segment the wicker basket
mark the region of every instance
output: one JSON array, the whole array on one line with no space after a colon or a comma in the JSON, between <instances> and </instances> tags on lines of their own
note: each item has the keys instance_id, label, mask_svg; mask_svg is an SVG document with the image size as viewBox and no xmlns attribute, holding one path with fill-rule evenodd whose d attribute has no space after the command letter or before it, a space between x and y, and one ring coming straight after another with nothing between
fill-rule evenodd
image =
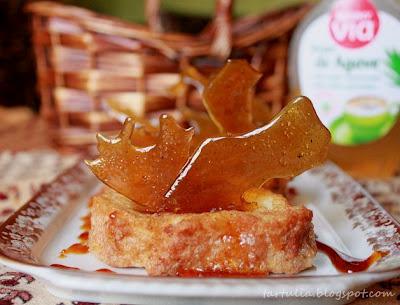
<instances>
[{"instance_id":1,"label":"wicker basket","mask_svg":"<svg viewBox=\"0 0 400 305\"><path fill-rule=\"evenodd\" d=\"M264 76L257 86L256 95L271 106L273 112L279 111L285 102L287 91L286 70L288 41L293 28L309 9L308 5L301 6L258 16L247 17L231 21L232 0L216 0L216 12L213 21L198 36L163 32L160 21L159 0L148 0L146 10L149 26L137 25L94 13L88 10L52 2L33 2L27 8L33 15L33 39L37 63L37 70L41 100L41 115L57 126L55 139L64 144L82 144L94 142L95 131L115 131L120 125L105 109L104 100L113 99L129 105L139 115L174 108L177 102L187 104L193 107L201 107L200 99L196 92L188 90L178 96L169 89L180 80L180 69L189 63L206 73L210 73L221 65L227 57L247 58L255 68L263 72Z\"/></svg>"}]
</instances>

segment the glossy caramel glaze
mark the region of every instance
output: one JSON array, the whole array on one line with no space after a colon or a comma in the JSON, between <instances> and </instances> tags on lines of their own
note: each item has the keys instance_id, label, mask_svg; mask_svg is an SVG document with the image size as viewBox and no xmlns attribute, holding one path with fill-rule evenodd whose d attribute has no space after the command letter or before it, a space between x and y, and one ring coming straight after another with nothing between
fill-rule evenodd
<instances>
[{"instance_id":1,"label":"glossy caramel glaze","mask_svg":"<svg viewBox=\"0 0 400 305\"><path fill-rule=\"evenodd\" d=\"M88 241L89 233L88 231L84 231L86 232L82 232L79 236L78 239L79 239L81 243L86 243Z\"/></svg>"},{"instance_id":2,"label":"glossy caramel glaze","mask_svg":"<svg viewBox=\"0 0 400 305\"><path fill-rule=\"evenodd\" d=\"M101 269L97 269L96 272L107 273L115 273L115 272L109 269L103 268Z\"/></svg>"},{"instance_id":3,"label":"glossy caramel glaze","mask_svg":"<svg viewBox=\"0 0 400 305\"><path fill-rule=\"evenodd\" d=\"M165 210L174 210L173 203L171 202L164 206L166 202L164 196L173 181L189 157L190 149L190 144L193 134L193 130L186 130L180 127L173 118L163 115L160 119L160 131L156 145L144 148L134 146L131 141L131 137L134 130L134 122L128 119L125 123L122 131L116 139L109 139L99 136L98 141L99 158L93 161L87 162L88 166L99 179L112 188L131 199L138 205L136 209L146 212L157 212Z\"/></svg>"},{"instance_id":4,"label":"glossy caramel glaze","mask_svg":"<svg viewBox=\"0 0 400 305\"><path fill-rule=\"evenodd\" d=\"M52 264L49 266L56 268L63 269L76 270L80 270L79 268L67 266L60 264Z\"/></svg>"},{"instance_id":5,"label":"glossy caramel glaze","mask_svg":"<svg viewBox=\"0 0 400 305\"><path fill-rule=\"evenodd\" d=\"M89 250L87 244L89 236L89 232L91 228L91 215L89 212L88 214L82 217L81 218L82 223L80 227L80 228L83 232L78 236L79 242L72 245L67 248L62 250L60 253L59 258L64 258L68 256L66 255L73 254L84 254L88 253Z\"/></svg>"},{"instance_id":6,"label":"glossy caramel glaze","mask_svg":"<svg viewBox=\"0 0 400 305\"><path fill-rule=\"evenodd\" d=\"M60 253L59 257L61 258L65 258L68 254L84 254L88 253L89 249L90 248L86 245L80 243L76 243L74 244L73 244L67 248L62 250Z\"/></svg>"},{"instance_id":7,"label":"glossy caramel glaze","mask_svg":"<svg viewBox=\"0 0 400 305\"><path fill-rule=\"evenodd\" d=\"M80 228L85 231L89 231L91 227L91 220L90 222L91 217L90 213L86 215L82 217L81 216L82 226L81 224Z\"/></svg>"},{"instance_id":8,"label":"glossy caramel glaze","mask_svg":"<svg viewBox=\"0 0 400 305\"><path fill-rule=\"evenodd\" d=\"M308 169L321 164L326 160L330 138L330 133L322 124L318 118L310 100L304 97L300 97L288 104L285 109L274 118L271 123L241 136L213 138L207 140L198 148L182 170L166 195L169 201L175 204L175 212L183 213L192 212L198 213L216 210L246 210L247 205L241 198L242 194L248 189L261 186L264 182L274 178L288 178L293 177Z\"/></svg>"},{"instance_id":9,"label":"glossy caramel glaze","mask_svg":"<svg viewBox=\"0 0 400 305\"><path fill-rule=\"evenodd\" d=\"M211 119L207 113L193 110L188 108L183 108L185 109L181 109L182 117L182 123L186 124L194 129L194 134L193 138L191 142L191 147L190 151L192 152L197 149L202 142L206 139L223 135L218 129Z\"/></svg>"},{"instance_id":10,"label":"glossy caramel glaze","mask_svg":"<svg viewBox=\"0 0 400 305\"><path fill-rule=\"evenodd\" d=\"M386 252L378 251L373 252L369 257L363 260L357 260L341 252L336 250L325 244L321 242L317 241L317 246L318 250L324 253L328 256L332 263L338 271L342 272L347 273L359 272L367 270L369 267L382 258L388 254Z\"/></svg>"},{"instance_id":11,"label":"glossy caramel glaze","mask_svg":"<svg viewBox=\"0 0 400 305\"><path fill-rule=\"evenodd\" d=\"M137 147L147 147L155 145L157 143L158 133L159 135L158 129L150 129L144 126L140 126L142 127L135 128L132 133L131 136L131 144Z\"/></svg>"},{"instance_id":12,"label":"glossy caramel glaze","mask_svg":"<svg viewBox=\"0 0 400 305\"><path fill-rule=\"evenodd\" d=\"M99 179L112 188L132 200L136 210L147 213L164 212L185 213L192 212L196 213L220 210L246 210L248 205L241 198L242 193L251 188L261 186L264 182L274 178L290 178L325 161L330 140L330 133L320 122L310 101L304 97L300 97L288 104L285 109L274 118L271 123L240 136L209 138L200 145L189 159L192 132L179 127L172 118L162 117L160 134L158 142L155 146L139 148L132 145L130 139L134 125L132 121L127 121L119 137L113 140L109 140L99 137L99 146L100 157L96 160L87 163Z\"/></svg>"},{"instance_id":13,"label":"glossy caramel glaze","mask_svg":"<svg viewBox=\"0 0 400 305\"><path fill-rule=\"evenodd\" d=\"M225 65L217 74L208 81L204 88L203 97L203 102L210 116L221 132L229 134L235 134L248 132L254 129L252 114L253 92L253 87L261 77L261 74L255 70L244 60L230 60Z\"/></svg>"}]
</instances>

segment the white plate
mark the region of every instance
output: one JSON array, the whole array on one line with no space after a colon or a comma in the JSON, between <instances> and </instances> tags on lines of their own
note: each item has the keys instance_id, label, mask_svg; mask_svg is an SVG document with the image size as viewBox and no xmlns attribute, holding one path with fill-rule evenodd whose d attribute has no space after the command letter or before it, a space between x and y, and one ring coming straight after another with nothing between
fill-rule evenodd
<instances>
[{"instance_id":1,"label":"white plate","mask_svg":"<svg viewBox=\"0 0 400 305\"><path fill-rule=\"evenodd\" d=\"M364 189L334 165L330 163L302 174L291 182L289 186L296 190L295 202L304 204L313 210L315 229L318 239L354 257L367 258L374 249L390 253L367 271L350 274L338 273L324 254L319 252L314 262L315 268L306 271L294 276L273 276L266 278L174 278L148 277L143 269L135 268L125 269L111 268L99 261L91 254L79 255L71 255L63 259L58 257L61 250L76 242L80 231L81 217L87 214L87 206L90 196L100 189L101 185L81 162L42 189L40 193L25 205L4 223L0 229L0 262L9 267L29 273L43 280L51 293L60 297L92 302L135 304L287 304L288 298L297 304L344 304L350 302L358 291L376 282L395 277L400 274L400 226ZM67 270L50 267L51 264L60 264L79 268L81 270ZM93 271L103 268L111 269L116 273L101 273Z\"/></svg>"}]
</instances>

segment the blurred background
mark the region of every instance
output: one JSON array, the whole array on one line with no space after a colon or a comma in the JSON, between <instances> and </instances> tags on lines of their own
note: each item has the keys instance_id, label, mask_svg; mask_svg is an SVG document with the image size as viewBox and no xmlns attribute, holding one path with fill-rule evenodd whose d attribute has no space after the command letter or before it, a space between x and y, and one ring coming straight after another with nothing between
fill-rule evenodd
<instances>
[{"instance_id":1,"label":"blurred background","mask_svg":"<svg viewBox=\"0 0 400 305\"><path fill-rule=\"evenodd\" d=\"M206 113L199 90L182 76L190 71L189 78L210 77L229 59L246 59L262 76L255 86L253 108L258 124L266 123L287 104L291 96L303 93L296 84L289 88L289 46L296 28L318 2L317 0L204 0L195 1L173 0L61 0L44 2L36 0L0 0L0 130L10 141L3 141L3 146L10 150L10 143L21 143L20 147L45 146L90 146L96 143L96 133L115 134L126 116L137 117L153 123L162 112L172 115L185 127L188 121L181 109L188 109L200 116ZM333 145L331 159L350 171L359 163L363 171L368 167L373 176L392 175L398 167L398 157L400 119L397 124L381 141L372 141L370 145L349 146ZM390 60L391 71L396 76L400 75L400 55L394 53ZM348 130L342 138L347 139L354 135L348 124L342 122L338 131ZM378 1L376 5L385 3L393 1ZM39 143L27 145L33 139ZM18 125L22 134L16 134ZM358 162L361 154L365 160ZM36 129L36 137L30 135ZM382 119L383 129L387 122ZM393 123L398 118L393 114Z\"/></svg>"},{"instance_id":2,"label":"blurred background","mask_svg":"<svg viewBox=\"0 0 400 305\"><path fill-rule=\"evenodd\" d=\"M43 141L43 146L83 146L95 143L95 133L100 132L112 134L119 130L122 118L119 114L143 117L147 119L155 118L162 112L171 114L183 105L195 110L205 111L199 91L192 85L186 84L175 92L174 86L178 86L183 71L188 67L192 66L207 77L221 67L228 58L244 58L264 75L256 87L256 99L267 108L263 119L270 118L286 104L288 93L287 67L288 61L288 46L294 29L316 2L312 0L238 0L234 1L206 0L196 1L174 0L81 0L0 0L0 122L0 131L17 141L3 141L7 150L12 148L15 142L27 147L26 140ZM17 130L26 131L26 125L36 134L35 138L26 133L19 135Z\"/></svg>"},{"instance_id":3,"label":"blurred background","mask_svg":"<svg viewBox=\"0 0 400 305\"><path fill-rule=\"evenodd\" d=\"M31 0L0 0L0 105L7 106L25 105L37 111L39 107L39 97L36 89L35 62L33 48L31 42L31 26L30 17L24 8ZM163 0L160 5L164 19L175 20L171 26L175 30L183 32L196 32L202 29L208 22L214 13L215 1L211 0L194 1L176 0ZM100 13L113 16L134 23L145 23L144 6L144 0L64 0L59 2L84 7ZM233 13L235 17L260 13L285 8L305 1L299 0L239 0L234 3Z\"/></svg>"}]
</instances>

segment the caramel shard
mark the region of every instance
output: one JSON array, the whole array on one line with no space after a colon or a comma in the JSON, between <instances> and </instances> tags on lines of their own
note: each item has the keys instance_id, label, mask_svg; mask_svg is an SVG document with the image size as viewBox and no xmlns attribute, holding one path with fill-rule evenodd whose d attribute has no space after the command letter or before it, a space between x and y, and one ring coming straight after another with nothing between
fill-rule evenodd
<instances>
[{"instance_id":1,"label":"caramel shard","mask_svg":"<svg viewBox=\"0 0 400 305\"><path fill-rule=\"evenodd\" d=\"M247 132L255 128L252 120L252 112L253 88L262 75L255 70L244 60L231 60L212 78L205 84L203 95L203 102L210 116L222 133L234 134Z\"/></svg>"},{"instance_id":2,"label":"caramel shard","mask_svg":"<svg viewBox=\"0 0 400 305\"><path fill-rule=\"evenodd\" d=\"M209 80L198 70L193 66L189 65L188 65L183 69L182 73L182 77L184 78L188 78L192 80L198 84L196 85L200 85L204 88L207 84Z\"/></svg>"},{"instance_id":3,"label":"caramel shard","mask_svg":"<svg viewBox=\"0 0 400 305\"><path fill-rule=\"evenodd\" d=\"M202 212L216 210L245 210L246 206L242 199L242 194L248 189L261 186L264 182L274 178L287 178L296 176L304 171L320 164L326 160L331 135L318 118L310 100L304 97L299 97L287 105L269 124L241 136L212 138L207 140L201 144L184 167L166 195L170 202L178 203L175 207L180 212Z\"/></svg>"},{"instance_id":4,"label":"caramel shard","mask_svg":"<svg viewBox=\"0 0 400 305\"><path fill-rule=\"evenodd\" d=\"M198 148L201 143L205 140L209 138L216 137L221 135L218 129L212 121L208 115L208 114L203 112L192 110L188 108L185 108L181 110L184 122L189 124L190 126L194 128L194 136L192 140L191 151L193 151Z\"/></svg>"},{"instance_id":5,"label":"caramel shard","mask_svg":"<svg viewBox=\"0 0 400 305\"><path fill-rule=\"evenodd\" d=\"M158 129L153 128L149 128L146 126L142 126L134 128L131 135L131 144L137 147L146 147L155 145L157 143L158 137L159 134Z\"/></svg>"},{"instance_id":6,"label":"caramel shard","mask_svg":"<svg viewBox=\"0 0 400 305\"><path fill-rule=\"evenodd\" d=\"M131 138L134 133L134 123L132 119L127 119L119 136L114 139L108 139L100 135L98 137L98 148L100 156L97 160L87 162L90 168L97 177L107 185L131 199L137 204L136 209L145 212L155 212L173 209L173 202L169 201L168 206L164 206L164 196L170 186L189 157L190 145L193 134L193 130L186 130L180 127L173 118L164 115L160 119L160 131L155 145L146 147L139 147L132 144Z\"/></svg>"},{"instance_id":7,"label":"caramel shard","mask_svg":"<svg viewBox=\"0 0 400 305\"><path fill-rule=\"evenodd\" d=\"M253 99L252 108L252 120L253 124L257 127L263 126L271 120L273 116L271 107L265 103L262 99L256 97Z\"/></svg>"}]
</instances>

